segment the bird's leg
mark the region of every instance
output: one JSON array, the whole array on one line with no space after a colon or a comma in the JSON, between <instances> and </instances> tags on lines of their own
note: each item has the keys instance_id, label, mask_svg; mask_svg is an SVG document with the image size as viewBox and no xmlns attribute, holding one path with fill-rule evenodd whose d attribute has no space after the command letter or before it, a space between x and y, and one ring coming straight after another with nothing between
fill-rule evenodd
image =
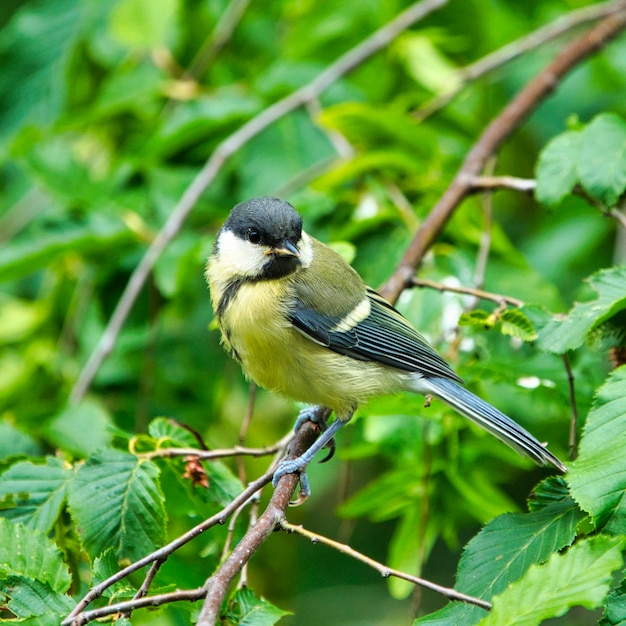
<instances>
[{"instance_id":1,"label":"bird's leg","mask_svg":"<svg viewBox=\"0 0 626 626\"><path fill-rule=\"evenodd\" d=\"M305 422L310 421L318 425L321 432L327 431L327 420L332 410L318 405L314 405L301 410L294 425L294 430L296 433ZM329 461L334 455L336 447L334 438L327 443L329 450L329 454L318 462L322 463Z\"/></svg>"},{"instance_id":2,"label":"bird's leg","mask_svg":"<svg viewBox=\"0 0 626 626\"><path fill-rule=\"evenodd\" d=\"M281 461L276 470L273 477L272 483L275 487L277 482L283 475L296 472L300 472L301 493L304 498L308 497L311 492L308 479L304 470L318 452L326 446L333 438L345 422L337 419L322 432L318 438L308 450L300 456L294 459L289 459Z\"/></svg>"}]
</instances>

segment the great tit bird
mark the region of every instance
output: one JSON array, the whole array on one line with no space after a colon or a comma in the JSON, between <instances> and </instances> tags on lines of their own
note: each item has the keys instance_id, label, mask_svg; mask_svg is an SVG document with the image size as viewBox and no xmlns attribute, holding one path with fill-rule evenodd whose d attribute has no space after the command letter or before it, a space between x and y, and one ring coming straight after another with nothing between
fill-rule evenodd
<instances>
[{"instance_id":1,"label":"great tit bird","mask_svg":"<svg viewBox=\"0 0 626 626\"><path fill-rule=\"evenodd\" d=\"M213 306L224 343L248 377L262 387L292 399L333 409L336 418L302 457L279 464L274 480L287 473L300 471L302 488L306 490L304 469L316 453L329 443L342 425L349 421L357 408L373 397L407 391L439 398L519 452L528 456L540 465L550 464L562 472L567 471L562 462L528 432L507 416L461 386L462 380L402 315L364 282L355 270L337 253L303 231L301 217L289 203L273 197L259 197L236 205L219 232L206 270Z\"/></svg>"}]
</instances>

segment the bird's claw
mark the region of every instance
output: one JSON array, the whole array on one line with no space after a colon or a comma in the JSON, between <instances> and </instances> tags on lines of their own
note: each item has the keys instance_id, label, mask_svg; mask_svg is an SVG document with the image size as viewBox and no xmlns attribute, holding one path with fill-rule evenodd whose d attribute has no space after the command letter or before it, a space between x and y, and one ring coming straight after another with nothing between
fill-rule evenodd
<instances>
[{"instance_id":1,"label":"bird's claw","mask_svg":"<svg viewBox=\"0 0 626 626\"><path fill-rule=\"evenodd\" d=\"M306 501L311 494L311 489L305 465L298 463L301 457L294 459L284 460L279 464L272 478L272 485L276 487L281 477L290 473L299 473L300 488L298 496L296 500L289 502L290 506L297 506Z\"/></svg>"}]
</instances>

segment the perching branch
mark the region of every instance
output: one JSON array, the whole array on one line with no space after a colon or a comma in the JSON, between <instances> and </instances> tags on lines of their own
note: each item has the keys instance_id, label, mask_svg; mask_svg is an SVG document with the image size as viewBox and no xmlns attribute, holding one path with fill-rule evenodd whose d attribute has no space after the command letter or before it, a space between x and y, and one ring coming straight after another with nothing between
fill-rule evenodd
<instances>
[{"instance_id":1,"label":"perching branch","mask_svg":"<svg viewBox=\"0 0 626 626\"><path fill-rule=\"evenodd\" d=\"M87 623L77 619L91 602L100 597L106 589L146 566L158 561L163 562L175 551L210 528L223 523L230 515L251 498L261 489L271 482L274 468L270 468L265 474L249 484L245 490L220 511L161 548L126 567L91 589L62 623L62 626L76 625ZM136 600L141 602L140 606L149 606L149 602L144 602L145 598ZM126 608L119 611L130 609Z\"/></svg>"},{"instance_id":2,"label":"perching branch","mask_svg":"<svg viewBox=\"0 0 626 626\"><path fill-rule=\"evenodd\" d=\"M365 564L379 572L384 578L396 577L428 589L435 591L451 600L465 602L487 610L491 610L491 604L481 599L461 593L451 588L445 587L419 577L413 576L386 566L349 546L308 530L299 525L290 524L283 518L280 522L280 527L288 533L295 533L307 538L314 543L320 543Z\"/></svg>"},{"instance_id":3,"label":"perching branch","mask_svg":"<svg viewBox=\"0 0 626 626\"><path fill-rule=\"evenodd\" d=\"M167 246L178 233L202 194L212 182L230 157L249 141L277 121L303 105L314 100L340 78L354 69L371 56L388 45L392 40L414 23L447 3L447 0L422 0L413 4L389 22L342 56L324 70L312 81L265 109L219 143L213 153L188 187L134 270L96 347L90 355L70 394L70 400L75 403L82 399L105 358L109 355L115 344L117 337L127 318L153 267Z\"/></svg>"},{"instance_id":4,"label":"perching branch","mask_svg":"<svg viewBox=\"0 0 626 626\"><path fill-rule=\"evenodd\" d=\"M482 170L488 160L529 114L537 108L559 84L566 74L624 30L626 26L626 1L622 0L618 3L620 10L606 18L568 45L533 79L519 93L487 127L468 154L453 180L440 199L423 222L393 275L380 291L391 303L395 302L412 277L424 256L461 202L472 190L472 183Z\"/></svg>"}]
</instances>

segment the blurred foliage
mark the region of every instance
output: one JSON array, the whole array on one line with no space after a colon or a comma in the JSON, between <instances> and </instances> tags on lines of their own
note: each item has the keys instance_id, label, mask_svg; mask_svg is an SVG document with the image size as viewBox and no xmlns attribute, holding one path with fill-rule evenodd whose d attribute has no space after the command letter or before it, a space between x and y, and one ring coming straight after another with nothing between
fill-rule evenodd
<instances>
[{"instance_id":1,"label":"blurred foliage","mask_svg":"<svg viewBox=\"0 0 626 626\"><path fill-rule=\"evenodd\" d=\"M237 444L249 387L219 345L202 270L216 231L234 203L256 195L281 195L303 214L307 230L347 254L370 285L388 279L417 227L446 187L484 126L563 45L563 38L547 43L477 80L436 114L419 123L415 112L459 84L458 69L588 2L577 0L451 2L331 86L313 107L293 112L251 140L228 161L161 258L83 402L69 405L69 392L110 317L131 273L193 178L220 141L275 101L301 86L405 7L397 0L326 2L283 0L249 4L225 41L217 36L234 4L225 0L5 0L0 9L0 382L0 617L16 616L12 623L55 624L92 585L218 511L241 490L241 481L263 472L263 461L204 463L209 488L190 484L182 459L149 459L143 454L169 446L198 447L198 440L173 420L187 424L212 448ZM626 323L626 238L617 218L626 185L626 39L622 37L574 71L499 152L496 173L537 179L536 197L508 191L469 198L460 206L421 267L420 276L452 285L484 283L484 289L522 300L523 308L504 307L448 292L405 291L398 306L449 360L471 388L523 424L565 460L571 412L569 376L559 355L567 351L584 432L579 457L565 481L543 482L525 504L543 472L437 403L425 411L421 397L384 398L371 403L340 437L337 460L310 469L314 496L289 519L345 541L393 567L451 585L458 561L457 589L485 598L501 593L484 624L514 624L532 609L533 625L577 606L601 608L610 588L610 575L622 567L626 377L622 366ZM406 583L392 579L388 588L361 564L281 534L251 559L248 589L235 590L225 611L226 623L283 624L407 624L415 610L424 624L476 624L486 613L468 605L447 605L431 593L414 594ZM200 586L220 562L228 530L219 526L170 557L158 573L153 592ZM270 445L288 431L296 411L292 404L259 391L246 445ZM197 616L197 605L178 603L155 612L135 611L132 624L185 624ZM624 585L609 593L603 625L623 623ZM101 603L133 598L135 580L125 580L108 589ZM491 240L484 276L476 269L486 232ZM589 624L590 613L571 611L559 624ZM235 527L235 541L246 529L244 514Z\"/></svg>"}]
</instances>

